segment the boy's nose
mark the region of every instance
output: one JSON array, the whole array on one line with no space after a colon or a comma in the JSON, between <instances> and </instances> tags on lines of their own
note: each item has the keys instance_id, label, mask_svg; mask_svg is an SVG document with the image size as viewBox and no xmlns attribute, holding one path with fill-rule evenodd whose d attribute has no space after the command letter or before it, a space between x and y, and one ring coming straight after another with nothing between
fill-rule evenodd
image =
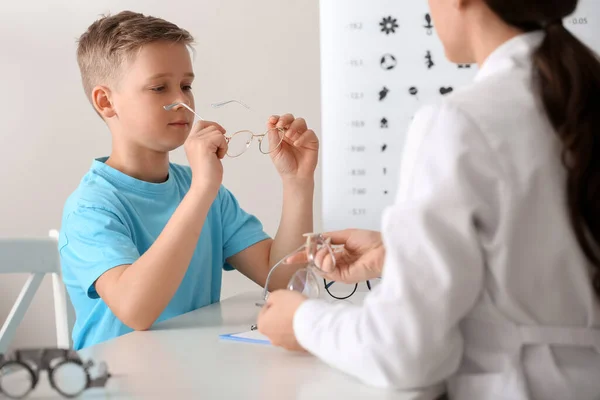
<instances>
[{"instance_id":1,"label":"boy's nose","mask_svg":"<svg viewBox=\"0 0 600 400\"><path fill-rule=\"evenodd\" d=\"M190 107L192 105L187 101L186 101L183 99L178 99L178 101L174 102L178 104L176 108L178 108L176 109L182 108L186 106Z\"/></svg>"},{"instance_id":2,"label":"boy's nose","mask_svg":"<svg viewBox=\"0 0 600 400\"><path fill-rule=\"evenodd\" d=\"M178 110L182 108L184 108L184 104L186 103L180 102L175 102L175 107L172 109L177 110Z\"/></svg>"},{"instance_id":3,"label":"boy's nose","mask_svg":"<svg viewBox=\"0 0 600 400\"><path fill-rule=\"evenodd\" d=\"M164 109L168 111L176 110L182 107L182 104L180 103L173 103L163 106Z\"/></svg>"},{"instance_id":4,"label":"boy's nose","mask_svg":"<svg viewBox=\"0 0 600 400\"><path fill-rule=\"evenodd\" d=\"M165 106L164 107L165 110L169 111L173 110L176 111L182 108L190 109L190 106L186 103L181 101L177 101L175 102L174 102Z\"/></svg>"},{"instance_id":5,"label":"boy's nose","mask_svg":"<svg viewBox=\"0 0 600 400\"><path fill-rule=\"evenodd\" d=\"M201 120L203 120L203 118L199 115L189 106L186 103L180 102L176 103L172 103L168 105L163 106L163 107L166 111L177 110L181 108L185 108L191 112L197 117Z\"/></svg>"}]
</instances>

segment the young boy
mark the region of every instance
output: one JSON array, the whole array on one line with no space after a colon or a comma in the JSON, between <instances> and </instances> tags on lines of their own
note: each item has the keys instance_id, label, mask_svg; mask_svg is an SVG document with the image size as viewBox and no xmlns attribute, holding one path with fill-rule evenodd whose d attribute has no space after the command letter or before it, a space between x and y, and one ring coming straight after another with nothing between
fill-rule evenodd
<instances>
[{"instance_id":1,"label":"young boy","mask_svg":"<svg viewBox=\"0 0 600 400\"><path fill-rule=\"evenodd\" d=\"M189 48L193 40L188 32L166 21L129 11L95 21L80 38L77 55L85 91L95 110L107 124L113 139L111 156L95 160L77 189L67 200L64 210L59 244L64 280L77 315L73 336L73 348L80 349L132 331L148 329L155 323L219 301L222 268L231 266L260 285L264 285L270 267L302 243L302 233L312 232L314 176L318 155L318 141L314 132L307 129L305 121L289 115L270 117L267 126L284 128L285 136L281 146L270 155L282 179L284 205L279 229L274 241L267 236L258 220L241 209L233 195L221 185L223 173L221 160L228 151L224 128L213 122L199 122L192 127L193 114L181 106L167 112L162 106L182 102L194 108L191 86L194 78ZM190 167L169 163L169 152L181 146L185 148ZM280 276L269 288L285 287L288 277Z\"/></svg>"}]
</instances>

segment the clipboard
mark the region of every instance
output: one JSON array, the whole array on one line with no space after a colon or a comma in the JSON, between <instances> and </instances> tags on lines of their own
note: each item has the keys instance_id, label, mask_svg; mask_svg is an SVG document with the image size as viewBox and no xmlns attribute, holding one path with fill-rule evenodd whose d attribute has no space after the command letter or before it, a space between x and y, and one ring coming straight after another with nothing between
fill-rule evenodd
<instances>
[{"instance_id":1,"label":"clipboard","mask_svg":"<svg viewBox=\"0 0 600 400\"><path fill-rule=\"evenodd\" d=\"M257 344L264 345L271 345L271 343L267 337L263 335L259 332L255 330L251 331L237 333L225 334L219 335L219 338L223 340L234 341L245 343Z\"/></svg>"}]
</instances>

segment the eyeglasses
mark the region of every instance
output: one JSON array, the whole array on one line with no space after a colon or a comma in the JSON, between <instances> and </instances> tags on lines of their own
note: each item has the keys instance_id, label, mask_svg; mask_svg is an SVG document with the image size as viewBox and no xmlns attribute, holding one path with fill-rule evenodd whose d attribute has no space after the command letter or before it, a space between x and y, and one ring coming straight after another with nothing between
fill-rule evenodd
<instances>
[{"instance_id":1,"label":"eyeglasses","mask_svg":"<svg viewBox=\"0 0 600 400\"><path fill-rule=\"evenodd\" d=\"M271 268L267 277L263 292L262 299L256 305L261 307L265 304L269 293L268 289L270 280L275 270L282 266L287 265L299 266L298 263L290 263L289 260L300 254L305 253L307 262L303 263L303 267L296 270L289 282L287 288L301 293L310 298L318 298L320 294L319 279L315 271L326 273L322 268L326 263L331 268L335 268L335 259L334 252L329 239L320 234L312 233L304 235L307 242L285 257ZM325 256L317 257L317 254L322 254L325 253ZM329 262L325 259L329 257Z\"/></svg>"},{"instance_id":2,"label":"eyeglasses","mask_svg":"<svg viewBox=\"0 0 600 400\"><path fill-rule=\"evenodd\" d=\"M334 281L327 282L327 280L323 278L324 287L328 294L333 298L339 300L345 300L351 297L357 291L359 284L345 284ZM370 291L380 283L381 278L375 278L377 279L369 280L365 281L365 283L369 291Z\"/></svg>"},{"instance_id":3,"label":"eyeglasses","mask_svg":"<svg viewBox=\"0 0 600 400\"><path fill-rule=\"evenodd\" d=\"M28 395L37 385L40 379L40 372L47 371L50 384L60 395L70 398L79 396L85 389L103 387L111 376L104 363L98 364L98 375L95 379L91 377L90 370L95 364L91 361L83 362L75 351L67 349L47 348L45 349L37 349L17 350L7 356L0 354L0 394L12 399L21 399Z\"/></svg>"},{"instance_id":4,"label":"eyeglasses","mask_svg":"<svg viewBox=\"0 0 600 400\"><path fill-rule=\"evenodd\" d=\"M269 154L275 151L280 147L285 135L285 130L282 128L273 128L267 130L261 134L257 134L249 130L240 130L229 136L225 136L228 144L228 148L227 155L232 158L240 157L250 146L255 138L258 138L259 150L264 154ZM199 120L204 120L201 116L196 113L193 109L183 102L168 104L162 108L168 111L175 110L182 106L192 112ZM252 109L242 102L237 100L229 100L223 102L210 104L214 108L221 108L230 104L236 104L240 105L248 110Z\"/></svg>"},{"instance_id":5,"label":"eyeglasses","mask_svg":"<svg viewBox=\"0 0 600 400\"><path fill-rule=\"evenodd\" d=\"M297 291L310 298L318 298L320 295L319 279L315 271L325 273L333 271L336 265L336 260L335 256L336 248L331 245L331 239L326 237L321 234L312 233L304 235L307 242L285 257L272 267L268 274L262 295L261 301L257 302L256 306L263 307L268 299L269 291L268 291L270 279L274 271L281 266L292 265L297 267L299 263L290 261L296 259L307 260L302 267L297 270L289 281L287 289ZM330 288L337 282L333 281L328 282L323 277L323 282L325 289L330 296L338 300L345 300L351 297L358 289L358 283L351 285L339 283L334 290ZM365 281L369 291L379 284L382 278L375 278L377 279ZM258 326L254 323L250 328L251 332L257 330Z\"/></svg>"},{"instance_id":6,"label":"eyeglasses","mask_svg":"<svg viewBox=\"0 0 600 400\"><path fill-rule=\"evenodd\" d=\"M268 274L262 296L261 302L255 304L262 307L268 298L270 280L275 270L283 266L298 268L288 283L288 289L298 291L310 298L318 298L320 294L320 283L322 279L324 290L333 298L339 300L345 300L351 297L358 289L359 284L349 284L333 281L328 282L325 278L320 278L317 273L325 273L334 271L336 264L335 253L339 250L340 246L332 246L330 239L321 234L312 233L304 235L307 242L285 257L272 267ZM381 278L364 281L369 291L380 283Z\"/></svg>"}]
</instances>

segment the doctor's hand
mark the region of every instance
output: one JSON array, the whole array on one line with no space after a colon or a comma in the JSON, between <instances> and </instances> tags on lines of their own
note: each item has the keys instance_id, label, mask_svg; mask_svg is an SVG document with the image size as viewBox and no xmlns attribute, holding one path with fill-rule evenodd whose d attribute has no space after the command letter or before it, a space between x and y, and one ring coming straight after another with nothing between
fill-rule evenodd
<instances>
[{"instance_id":1,"label":"doctor's hand","mask_svg":"<svg viewBox=\"0 0 600 400\"><path fill-rule=\"evenodd\" d=\"M335 232L324 233L323 236L331 239L331 244L340 247L334 247L335 265L332 261L330 254L327 250L323 249L318 252L315 258L315 263L321 270L320 274L327 280L352 284L381 277L385 255L385 249L379 232L366 230L351 229ZM307 257L305 252L291 257L286 262L290 263L306 262Z\"/></svg>"},{"instance_id":2,"label":"doctor's hand","mask_svg":"<svg viewBox=\"0 0 600 400\"><path fill-rule=\"evenodd\" d=\"M293 351L305 351L296 339L293 327L293 320L296 312L300 306L307 298L298 292L287 290L278 290L270 294L257 319L257 324L259 332L268 337L272 344Z\"/></svg>"}]
</instances>

